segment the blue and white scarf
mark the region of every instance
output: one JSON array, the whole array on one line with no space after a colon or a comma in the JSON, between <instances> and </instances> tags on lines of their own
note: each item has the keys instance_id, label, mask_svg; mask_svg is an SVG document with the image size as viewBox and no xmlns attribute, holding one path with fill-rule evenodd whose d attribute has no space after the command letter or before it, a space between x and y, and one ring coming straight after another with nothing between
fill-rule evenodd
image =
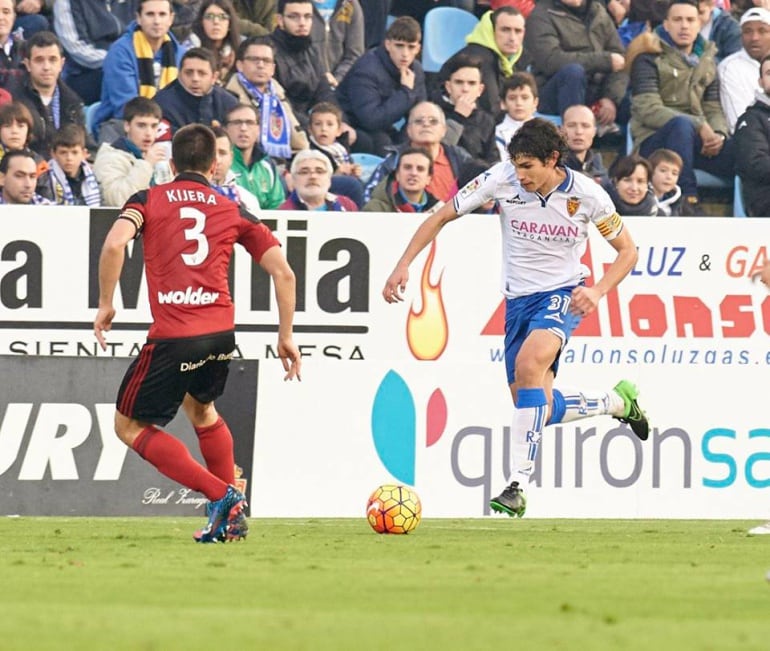
<instances>
[{"instance_id":1,"label":"blue and white scarf","mask_svg":"<svg viewBox=\"0 0 770 651\"><path fill-rule=\"evenodd\" d=\"M239 81L247 92L256 102L260 111L260 138L263 149L269 156L286 159L291 158L290 133L290 125L282 103L275 93L272 80L268 82L268 87L266 93L261 93L240 71L236 73Z\"/></svg>"},{"instance_id":2,"label":"blue and white scarf","mask_svg":"<svg viewBox=\"0 0 770 651\"><path fill-rule=\"evenodd\" d=\"M56 205L76 205L75 198L69 182L65 173L54 158L49 161L49 177ZM86 205L93 207L101 205L101 198L98 183L94 173L92 169L88 163L84 161L81 166L84 176L81 186L81 195Z\"/></svg>"}]
</instances>

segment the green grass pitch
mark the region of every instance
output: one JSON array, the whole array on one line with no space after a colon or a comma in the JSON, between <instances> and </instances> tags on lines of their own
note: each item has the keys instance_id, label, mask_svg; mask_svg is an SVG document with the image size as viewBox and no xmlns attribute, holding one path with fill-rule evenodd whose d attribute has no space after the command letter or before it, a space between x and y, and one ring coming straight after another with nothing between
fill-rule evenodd
<instances>
[{"instance_id":1,"label":"green grass pitch","mask_svg":"<svg viewBox=\"0 0 770 651\"><path fill-rule=\"evenodd\" d=\"M550 520L493 518L464 520L424 520L415 532L406 536L375 535L361 519L253 519L248 540L223 545L196 545L190 536L202 518L0 518L0 651L188 651L200 649L259 650L433 649L615 651L770 650L770 586L764 577L770 568L770 537L748 537L745 530L754 523L739 521Z\"/></svg>"}]
</instances>

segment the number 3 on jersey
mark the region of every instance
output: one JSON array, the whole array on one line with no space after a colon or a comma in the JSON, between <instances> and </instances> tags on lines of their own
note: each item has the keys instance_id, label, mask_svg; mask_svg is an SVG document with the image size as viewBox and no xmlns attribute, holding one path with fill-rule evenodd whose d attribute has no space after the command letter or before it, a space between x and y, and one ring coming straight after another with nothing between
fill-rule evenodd
<instances>
[{"instance_id":1,"label":"number 3 on jersey","mask_svg":"<svg viewBox=\"0 0 770 651\"><path fill-rule=\"evenodd\" d=\"M194 220L193 226L184 230L185 238L188 240L197 242L198 246L194 253L181 253L184 263L189 266L197 266L204 262L209 252L209 246L208 241L203 232L205 227L206 215L201 211L193 207L188 206L180 208L179 215L180 219L190 219Z\"/></svg>"}]
</instances>

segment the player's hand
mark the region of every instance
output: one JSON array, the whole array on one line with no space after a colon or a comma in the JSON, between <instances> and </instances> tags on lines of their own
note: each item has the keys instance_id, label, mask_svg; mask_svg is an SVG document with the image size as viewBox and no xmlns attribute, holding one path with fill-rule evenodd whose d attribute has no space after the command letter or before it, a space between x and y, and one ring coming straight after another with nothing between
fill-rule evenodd
<instances>
[{"instance_id":1,"label":"player's hand","mask_svg":"<svg viewBox=\"0 0 770 651\"><path fill-rule=\"evenodd\" d=\"M301 353L291 338L283 339L279 338L278 345L278 353L285 371L284 382L295 378L301 382Z\"/></svg>"},{"instance_id":2,"label":"player's hand","mask_svg":"<svg viewBox=\"0 0 770 651\"><path fill-rule=\"evenodd\" d=\"M601 298L601 293L593 287L586 287L581 285L574 288L572 292L572 298L570 308L571 312L579 316L585 316L591 314L596 308Z\"/></svg>"},{"instance_id":3,"label":"player's hand","mask_svg":"<svg viewBox=\"0 0 770 651\"><path fill-rule=\"evenodd\" d=\"M409 278L408 269L402 269L397 267L389 277L382 292L385 301L389 303L402 302L405 289Z\"/></svg>"},{"instance_id":4,"label":"player's hand","mask_svg":"<svg viewBox=\"0 0 770 651\"><path fill-rule=\"evenodd\" d=\"M764 265L760 273L755 276L755 280L758 278L762 283L769 287L770 287L770 260L764 264Z\"/></svg>"},{"instance_id":5,"label":"player's hand","mask_svg":"<svg viewBox=\"0 0 770 651\"><path fill-rule=\"evenodd\" d=\"M104 334L106 332L110 331L112 323L116 313L115 309L111 307L100 307L97 313L94 323L94 334L99 344L103 351L107 350L106 340Z\"/></svg>"}]
</instances>

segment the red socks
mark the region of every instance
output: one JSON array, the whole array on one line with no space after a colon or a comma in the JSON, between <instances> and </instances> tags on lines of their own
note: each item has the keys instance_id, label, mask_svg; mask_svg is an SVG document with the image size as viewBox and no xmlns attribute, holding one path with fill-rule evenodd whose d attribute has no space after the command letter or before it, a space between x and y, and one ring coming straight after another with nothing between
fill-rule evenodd
<instances>
[{"instance_id":1,"label":"red socks","mask_svg":"<svg viewBox=\"0 0 770 651\"><path fill-rule=\"evenodd\" d=\"M193 490L203 493L209 500L214 501L221 499L227 491L228 482L224 481L207 470L194 459L185 445L179 440L168 433L154 426L150 425L140 432L134 442L132 447L140 456L153 465L164 475L177 482Z\"/></svg>"},{"instance_id":2,"label":"red socks","mask_svg":"<svg viewBox=\"0 0 770 651\"><path fill-rule=\"evenodd\" d=\"M215 424L202 428L194 427L199 441L200 450L204 458L208 471L228 484L235 484L235 465L233 449L233 438L228 426L221 416L220 416Z\"/></svg>"}]
</instances>

